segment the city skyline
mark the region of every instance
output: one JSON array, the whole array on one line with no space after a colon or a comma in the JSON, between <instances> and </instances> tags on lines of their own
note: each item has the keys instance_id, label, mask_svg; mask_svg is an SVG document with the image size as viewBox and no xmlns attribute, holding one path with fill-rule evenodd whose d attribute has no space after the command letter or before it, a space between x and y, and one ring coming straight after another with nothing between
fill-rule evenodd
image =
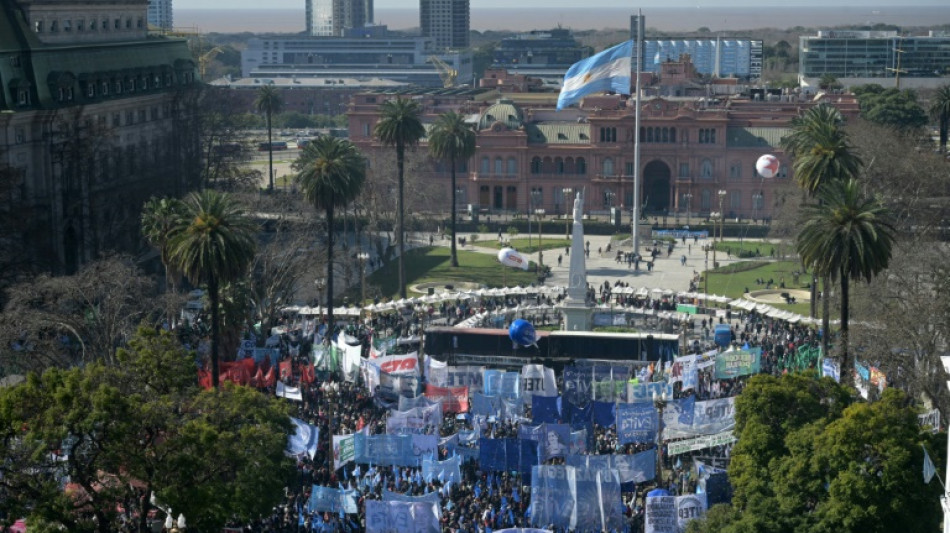
<instances>
[{"instance_id":1,"label":"city skyline","mask_svg":"<svg viewBox=\"0 0 950 533\"><path fill-rule=\"evenodd\" d=\"M801 8L829 6L823 0L803 0L789 1L767 0L730 0L724 3L711 0L649 0L637 5L621 0L596 0L587 8L623 8L628 7L633 11L640 9L648 10L652 8L685 8L762 7ZM836 3L835 7L857 7L901 9L908 6L897 6L893 0L843 0ZM564 8L577 7L577 3L572 0L525 0L515 8L522 9L534 7L543 8ZM222 9L219 0L174 0L175 9L185 10L194 9ZM408 2L404 0L377 0L376 9L418 9L418 2ZM274 10L293 9L304 10L305 0L272 0L267 7ZM226 10L245 9L261 9L261 3L255 0L231 0ZM512 7L511 3L504 0L480 0L477 6L473 5L473 9L491 8L495 9ZM945 6L945 0L912 0L912 6Z\"/></svg>"}]
</instances>

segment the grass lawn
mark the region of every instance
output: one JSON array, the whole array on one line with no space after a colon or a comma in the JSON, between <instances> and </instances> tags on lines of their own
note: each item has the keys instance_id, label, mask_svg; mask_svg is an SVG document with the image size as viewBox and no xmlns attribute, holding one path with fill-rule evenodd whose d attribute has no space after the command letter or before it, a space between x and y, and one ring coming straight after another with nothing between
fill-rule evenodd
<instances>
[{"instance_id":1,"label":"grass lawn","mask_svg":"<svg viewBox=\"0 0 950 533\"><path fill-rule=\"evenodd\" d=\"M752 253L758 252L758 257L770 258L773 251L777 254L779 253L778 246L774 244L760 241L744 241L740 242L736 240L727 240L716 242L715 249L719 252L725 252L728 250L732 255L736 255L741 251Z\"/></svg>"},{"instance_id":2,"label":"grass lawn","mask_svg":"<svg viewBox=\"0 0 950 533\"><path fill-rule=\"evenodd\" d=\"M509 239L509 246L522 253L528 254L537 252L539 247L537 237L532 237L530 246L528 237ZM544 250L558 249L562 249L569 246L571 241L566 239L555 239L543 238L542 243ZM477 241L474 246L499 250L503 247L501 246L495 238L491 240Z\"/></svg>"},{"instance_id":3,"label":"grass lawn","mask_svg":"<svg viewBox=\"0 0 950 533\"><path fill-rule=\"evenodd\" d=\"M445 247L422 247L407 252L405 264L406 270L407 293L410 297L422 295L411 291L410 287L418 283L431 282L472 282L491 287L527 285L538 280L533 270L524 271L502 266L493 254L489 254L458 250L459 268L450 267L450 249ZM398 262L394 260L368 277L367 284L380 287L383 296L398 299Z\"/></svg>"},{"instance_id":4,"label":"grass lawn","mask_svg":"<svg viewBox=\"0 0 950 533\"><path fill-rule=\"evenodd\" d=\"M747 288L751 291L765 288L765 286L756 284L755 279L773 279L776 288L783 280L787 288L807 290L807 286L810 281L810 275L803 273L798 276L798 283L795 283L794 272L804 272L799 262L785 261L772 262L764 261L747 261L724 266L706 273L709 277L708 284L708 293L723 295L733 298L741 298ZM809 314L810 306L809 302L790 304L779 304L774 307L805 315ZM699 283L699 290L705 290L704 280Z\"/></svg>"}]
</instances>

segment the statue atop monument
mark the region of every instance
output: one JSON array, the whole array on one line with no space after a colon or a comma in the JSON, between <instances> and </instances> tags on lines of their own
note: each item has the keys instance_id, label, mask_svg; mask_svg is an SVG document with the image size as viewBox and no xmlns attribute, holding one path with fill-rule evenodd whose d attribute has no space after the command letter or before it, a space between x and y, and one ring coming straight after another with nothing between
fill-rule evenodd
<instances>
[{"instance_id":1,"label":"statue atop monument","mask_svg":"<svg viewBox=\"0 0 950 533\"><path fill-rule=\"evenodd\" d=\"M560 306L565 319L564 328L569 331L590 330L591 312L587 299L588 292L583 227L583 191L577 191L573 206L573 224L569 258L570 258L567 296Z\"/></svg>"},{"instance_id":2,"label":"statue atop monument","mask_svg":"<svg viewBox=\"0 0 950 533\"><path fill-rule=\"evenodd\" d=\"M578 191L576 194L573 205L573 219L574 223L581 223L582 221L583 203L581 195L581 192Z\"/></svg>"}]
</instances>

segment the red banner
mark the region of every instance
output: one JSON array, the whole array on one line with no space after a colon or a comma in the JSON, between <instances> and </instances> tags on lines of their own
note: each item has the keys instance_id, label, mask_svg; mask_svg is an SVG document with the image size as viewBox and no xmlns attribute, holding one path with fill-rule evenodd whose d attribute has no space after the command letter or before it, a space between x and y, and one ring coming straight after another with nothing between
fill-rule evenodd
<instances>
[{"instance_id":1,"label":"red banner","mask_svg":"<svg viewBox=\"0 0 950 533\"><path fill-rule=\"evenodd\" d=\"M262 386L267 387L272 387L276 385L276 375L275 371L273 367L271 367L266 374L264 378Z\"/></svg>"},{"instance_id":2,"label":"red banner","mask_svg":"<svg viewBox=\"0 0 950 533\"><path fill-rule=\"evenodd\" d=\"M467 386L457 387L438 387L427 383L424 395L430 399L441 402L443 413L464 413L469 411L469 400L468 396L469 390Z\"/></svg>"}]
</instances>

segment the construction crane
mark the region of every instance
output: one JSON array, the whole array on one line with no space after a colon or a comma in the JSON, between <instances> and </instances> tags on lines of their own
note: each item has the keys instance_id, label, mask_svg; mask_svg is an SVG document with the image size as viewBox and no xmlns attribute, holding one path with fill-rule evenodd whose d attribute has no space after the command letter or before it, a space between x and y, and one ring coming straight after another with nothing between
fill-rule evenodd
<instances>
[{"instance_id":1,"label":"construction crane","mask_svg":"<svg viewBox=\"0 0 950 533\"><path fill-rule=\"evenodd\" d=\"M224 51L221 46L216 46L207 52L202 54L198 57L199 69L200 74L202 81L206 81L205 76L207 65L219 54Z\"/></svg>"},{"instance_id":2,"label":"construction crane","mask_svg":"<svg viewBox=\"0 0 950 533\"><path fill-rule=\"evenodd\" d=\"M437 70L445 88L450 88L455 86L458 73L458 71L438 57L434 55L428 57L427 61L433 64Z\"/></svg>"}]
</instances>

